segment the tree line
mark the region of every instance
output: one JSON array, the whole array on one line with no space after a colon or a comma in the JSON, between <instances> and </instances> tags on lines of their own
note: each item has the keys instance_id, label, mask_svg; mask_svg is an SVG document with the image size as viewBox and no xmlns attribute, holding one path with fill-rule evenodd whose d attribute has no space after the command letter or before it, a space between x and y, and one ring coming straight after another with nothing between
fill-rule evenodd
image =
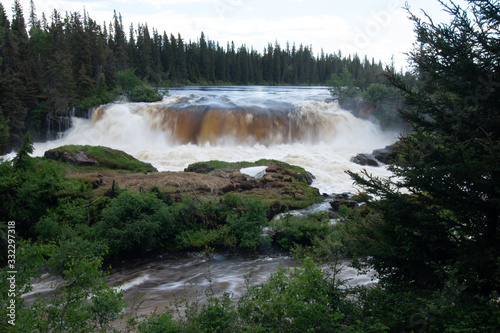
<instances>
[{"instance_id":1,"label":"tree line","mask_svg":"<svg viewBox=\"0 0 500 333\"><path fill-rule=\"evenodd\" d=\"M162 33L146 24L130 25L127 32L123 24L121 14L114 12L112 19L107 23L99 24L87 11L62 14L55 9L48 19L44 12L39 19L32 0L27 22L19 1L15 0L12 8L13 12L11 21L6 13L4 5L0 2L0 152L4 153L13 146L19 146L24 133L30 131L35 139L41 139L47 116L54 117L67 114L72 107L76 106L84 109L95 104L110 102L111 97L105 94L117 88L117 77L121 72L129 70L142 81L158 86L197 84L233 84L296 85L325 84L332 74L340 74L345 67L352 74L357 86L366 88L369 83L378 82L383 65L367 58L362 59L357 55L327 54L322 51L315 57L311 46L285 44L284 48L277 42L271 43L261 52L243 45L238 47L231 41L224 46L207 38L202 31L197 41L185 40L180 34Z\"/></svg>"}]
</instances>

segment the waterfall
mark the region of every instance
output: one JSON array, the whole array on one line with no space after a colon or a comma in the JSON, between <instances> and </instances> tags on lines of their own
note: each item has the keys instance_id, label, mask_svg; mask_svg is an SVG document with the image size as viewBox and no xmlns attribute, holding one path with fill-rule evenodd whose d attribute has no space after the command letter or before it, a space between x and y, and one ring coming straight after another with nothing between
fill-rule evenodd
<instances>
[{"instance_id":1,"label":"waterfall","mask_svg":"<svg viewBox=\"0 0 500 333\"><path fill-rule=\"evenodd\" d=\"M179 91L155 103L116 103L100 106L91 111L91 116L73 111L74 117L59 118L48 123L50 133L64 133L63 137L52 134L52 141L35 144L35 156L41 156L48 149L67 144L100 145L122 150L143 161L150 163L161 171L182 171L191 163L210 160L235 161L254 161L265 158L274 159L301 166L316 176L314 185L325 193L354 192L352 180L345 174L345 170L357 171L365 168L374 175L387 176L391 174L383 167L377 168L357 165L350 161L355 154L370 152L374 149L381 148L396 141L396 133L385 133L375 124L367 120L357 118L329 100L328 96L320 88L286 87L260 87L257 95L254 87L240 87L227 90L223 87L213 88L203 87L188 93Z\"/></svg>"}]
</instances>

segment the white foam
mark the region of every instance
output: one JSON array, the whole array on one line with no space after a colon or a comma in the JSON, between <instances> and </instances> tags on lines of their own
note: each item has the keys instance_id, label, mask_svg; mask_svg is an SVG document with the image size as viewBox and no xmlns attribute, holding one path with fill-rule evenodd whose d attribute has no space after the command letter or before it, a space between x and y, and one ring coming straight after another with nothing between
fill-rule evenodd
<instances>
[{"instance_id":1,"label":"white foam","mask_svg":"<svg viewBox=\"0 0 500 333\"><path fill-rule=\"evenodd\" d=\"M35 143L34 156L42 156L46 150L67 144L100 145L122 150L145 162L150 163L160 171L182 171L190 164L203 161L218 160L231 162L244 161L256 161L260 159L274 159L303 167L316 177L313 183L323 193L356 192L352 179L344 171L360 172L364 169L376 176L387 177L391 173L384 167L361 166L350 162L351 158L359 153L369 153L375 149L382 148L396 141L396 135L383 133L378 126L369 121L356 118L350 113L339 108L337 104L310 100L292 103L296 109L290 117L300 117L302 126L310 126L310 135L315 137L314 141L305 139L299 142L286 143L264 144L256 143L236 144L229 139L222 138L214 144L175 144L167 131L159 127L157 121L158 113L166 104L187 101L194 103L197 99L192 96L176 96L166 97L161 103L132 103L112 104L107 106L99 119L94 122L90 119L73 118L73 127L60 139L44 143ZM321 136L314 132L315 128L310 124L321 123ZM156 109L149 113L148 108Z\"/></svg>"}]
</instances>

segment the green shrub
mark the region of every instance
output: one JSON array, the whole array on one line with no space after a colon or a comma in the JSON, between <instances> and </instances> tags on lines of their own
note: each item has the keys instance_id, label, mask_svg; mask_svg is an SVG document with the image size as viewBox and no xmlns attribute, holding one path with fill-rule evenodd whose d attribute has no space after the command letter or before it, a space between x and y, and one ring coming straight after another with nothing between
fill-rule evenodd
<instances>
[{"instance_id":1,"label":"green shrub","mask_svg":"<svg viewBox=\"0 0 500 333\"><path fill-rule=\"evenodd\" d=\"M171 213L166 205L152 193L144 193L138 194L128 191L123 191L104 208L101 213L103 219L94 225L94 236L96 240L102 239L108 245L110 256L116 256L126 253L133 253L142 252L149 249L157 249L161 247L172 234L174 230L174 221Z\"/></svg>"},{"instance_id":2,"label":"green shrub","mask_svg":"<svg viewBox=\"0 0 500 333\"><path fill-rule=\"evenodd\" d=\"M153 102L158 101L162 99L164 94L157 89L141 81L134 73L132 69L117 72L117 84L121 89L122 92L127 96L130 101L135 102Z\"/></svg>"},{"instance_id":3,"label":"green shrub","mask_svg":"<svg viewBox=\"0 0 500 333\"><path fill-rule=\"evenodd\" d=\"M298 216L290 214L287 214L278 219L271 221L271 226L273 233L273 240L284 250L290 250L293 245L296 244L306 246L311 246L315 237L323 237L332 232L333 229L328 225L329 221L326 216L322 215Z\"/></svg>"},{"instance_id":4,"label":"green shrub","mask_svg":"<svg viewBox=\"0 0 500 333\"><path fill-rule=\"evenodd\" d=\"M131 102L154 102L162 100L163 94L158 89L148 85L144 84L138 86L133 89L128 93L128 97Z\"/></svg>"},{"instance_id":5,"label":"green shrub","mask_svg":"<svg viewBox=\"0 0 500 333\"><path fill-rule=\"evenodd\" d=\"M317 331L322 332L337 331L341 329L343 314L338 312L335 291L321 269L310 260L305 260L300 268L288 269L280 268L270 276L267 282L247 287L246 293L242 296L238 305L238 314L245 325L253 332L300 332Z\"/></svg>"},{"instance_id":6,"label":"green shrub","mask_svg":"<svg viewBox=\"0 0 500 333\"><path fill-rule=\"evenodd\" d=\"M219 230L211 230L203 229L195 230L191 229L182 231L181 233L176 236L175 243L179 250L198 250L203 249L207 247L219 246L224 244L224 240L227 232L227 227Z\"/></svg>"},{"instance_id":7,"label":"green shrub","mask_svg":"<svg viewBox=\"0 0 500 333\"><path fill-rule=\"evenodd\" d=\"M211 286L208 290L207 300L206 304L202 304L199 302L193 302L187 306L186 313L186 322L185 326L189 332L203 332L210 333L214 332L225 333L223 332L231 333L237 331L237 314L235 305L231 300L229 293L224 293L223 295L219 296L214 295Z\"/></svg>"},{"instance_id":8,"label":"green shrub","mask_svg":"<svg viewBox=\"0 0 500 333\"><path fill-rule=\"evenodd\" d=\"M180 325L173 317L169 312L165 312L161 314L154 314L150 317L145 320L138 325L138 333L173 333L184 332Z\"/></svg>"},{"instance_id":9,"label":"green shrub","mask_svg":"<svg viewBox=\"0 0 500 333\"><path fill-rule=\"evenodd\" d=\"M245 208L240 217L236 214L228 216L227 220L231 230L236 236L239 246L246 250L253 251L257 250L260 247L270 244L270 237L264 234L263 229L268 225L267 212L267 206L255 199L249 199L245 201Z\"/></svg>"},{"instance_id":10,"label":"green shrub","mask_svg":"<svg viewBox=\"0 0 500 333\"><path fill-rule=\"evenodd\" d=\"M89 258L98 258L102 256L106 253L106 246L101 242L97 241L97 242L84 239L80 237L76 236L75 237L62 241L59 246L54 248L51 254L51 256L48 262L50 269L53 274L62 274L68 267L75 258L79 258L84 255Z\"/></svg>"}]
</instances>

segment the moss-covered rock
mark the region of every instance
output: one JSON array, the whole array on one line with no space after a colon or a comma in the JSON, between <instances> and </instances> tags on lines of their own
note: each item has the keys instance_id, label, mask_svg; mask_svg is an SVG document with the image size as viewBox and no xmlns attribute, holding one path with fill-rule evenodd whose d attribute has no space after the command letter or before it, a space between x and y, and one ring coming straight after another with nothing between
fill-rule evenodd
<instances>
[{"instance_id":1,"label":"moss-covered rock","mask_svg":"<svg viewBox=\"0 0 500 333\"><path fill-rule=\"evenodd\" d=\"M274 214L288 210L304 208L322 200L321 196L318 189L310 186L314 177L308 172L302 168L280 161L263 159L255 162L231 162L213 161L196 163L188 166L184 172L194 172L219 177L230 180L230 184L220 190L225 193L234 193L244 197L254 197L268 204L271 209L270 214ZM240 173L241 168L255 167L256 166L267 166L265 175L262 178L249 180L246 176Z\"/></svg>"},{"instance_id":2,"label":"moss-covered rock","mask_svg":"<svg viewBox=\"0 0 500 333\"><path fill-rule=\"evenodd\" d=\"M46 151L44 155L45 158L71 164L72 165L80 167L93 167L99 169L128 170L129 171L145 173L150 172L157 172L157 170L150 164L142 162L130 155L122 151L100 146L78 145L66 145Z\"/></svg>"},{"instance_id":3,"label":"moss-covered rock","mask_svg":"<svg viewBox=\"0 0 500 333\"><path fill-rule=\"evenodd\" d=\"M299 182L303 182L308 185L311 185L314 178L314 176L301 167L289 164L281 161L268 159L262 159L255 162L242 161L238 162L227 162L215 160L204 162L200 162L189 165L184 171L187 172L191 172L214 175L218 175L238 170L244 168L259 166L276 166L281 168L289 175Z\"/></svg>"}]
</instances>

